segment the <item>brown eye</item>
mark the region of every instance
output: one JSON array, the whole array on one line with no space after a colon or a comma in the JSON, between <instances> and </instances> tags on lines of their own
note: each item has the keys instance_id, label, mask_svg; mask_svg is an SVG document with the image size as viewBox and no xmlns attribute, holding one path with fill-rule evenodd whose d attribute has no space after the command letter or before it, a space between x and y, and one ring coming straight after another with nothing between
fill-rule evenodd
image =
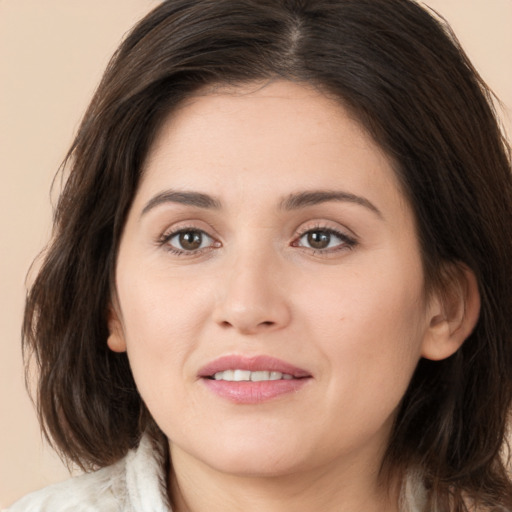
<instances>
[{"instance_id":1,"label":"brown eye","mask_svg":"<svg viewBox=\"0 0 512 512\"><path fill-rule=\"evenodd\" d=\"M329 229L313 229L302 234L298 240L291 245L298 247L303 247L314 250L321 251L334 251L353 247L357 244L355 240L340 232Z\"/></svg>"},{"instance_id":2,"label":"brown eye","mask_svg":"<svg viewBox=\"0 0 512 512\"><path fill-rule=\"evenodd\" d=\"M166 243L174 250L184 252L193 252L207 247L213 244L212 238L203 231L194 229L184 229L169 236Z\"/></svg>"},{"instance_id":3,"label":"brown eye","mask_svg":"<svg viewBox=\"0 0 512 512\"><path fill-rule=\"evenodd\" d=\"M188 231L179 233L178 237L181 248L188 250L195 250L201 247L203 237L201 232L197 231Z\"/></svg>"},{"instance_id":4,"label":"brown eye","mask_svg":"<svg viewBox=\"0 0 512 512\"><path fill-rule=\"evenodd\" d=\"M306 234L307 240L309 246L315 249L323 249L328 248L331 240L331 233L324 231L312 231Z\"/></svg>"}]
</instances>

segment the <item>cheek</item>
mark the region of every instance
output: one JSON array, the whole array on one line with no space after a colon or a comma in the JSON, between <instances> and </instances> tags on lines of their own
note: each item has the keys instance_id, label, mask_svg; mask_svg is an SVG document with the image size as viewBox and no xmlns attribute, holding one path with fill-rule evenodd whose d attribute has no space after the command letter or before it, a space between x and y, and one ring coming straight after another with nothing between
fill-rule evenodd
<instances>
[{"instance_id":1,"label":"cheek","mask_svg":"<svg viewBox=\"0 0 512 512\"><path fill-rule=\"evenodd\" d=\"M174 388L177 380L184 378L185 364L192 352L197 348L200 319L206 315L205 297L210 295L205 289L197 286L190 286L190 281L182 282L178 279L156 273L146 267L146 271L142 273L120 274L133 276L118 282L118 291L121 298L120 306L123 313L123 323L129 360L139 391L149 406L153 395L165 393Z\"/></svg>"},{"instance_id":2,"label":"cheek","mask_svg":"<svg viewBox=\"0 0 512 512\"><path fill-rule=\"evenodd\" d=\"M386 265L385 270L377 264L366 267L365 272L348 271L339 279L325 280L322 293L310 292L303 308L309 308L308 330L314 334L318 347L328 365L332 384L333 401L340 389L346 388L344 396L352 396L354 400L381 401L389 400L386 406L391 407L400 400L406 389L420 356L425 327L425 311L423 301L423 282L421 269L416 266L405 272L402 265Z\"/></svg>"},{"instance_id":3,"label":"cheek","mask_svg":"<svg viewBox=\"0 0 512 512\"><path fill-rule=\"evenodd\" d=\"M182 337L187 338L190 331L194 330L198 319L206 314L206 301L211 295L211 284L209 280L190 277L178 269L169 268L162 264L158 255L155 262L145 261L140 257L142 271L128 261L125 265L118 265L118 275L122 276L117 283L119 295L122 300L120 305L129 339L132 333L145 334L136 342L152 345L160 343L168 345L170 340L179 342Z\"/></svg>"}]
</instances>

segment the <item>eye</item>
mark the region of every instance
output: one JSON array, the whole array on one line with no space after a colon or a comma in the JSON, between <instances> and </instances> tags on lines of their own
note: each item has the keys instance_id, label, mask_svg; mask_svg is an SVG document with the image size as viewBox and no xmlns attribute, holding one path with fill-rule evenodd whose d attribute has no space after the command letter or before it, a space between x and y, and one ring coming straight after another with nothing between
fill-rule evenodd
<instances>
[{"instance_id":1,"label":"eye","mask_svg":"<svg viewBox=\"0 0 512 512\"><path fill-rule=\"evenodd\" d=\"M331 229L321 228L309 230L301 235L293 245L300 247L305 247L316 251L339 250L352 247L356 244L355 240L340 232Z\"/></svg>"},{"instance_id":2,"label":"eye","mask_svg":"<svg viewBox=\"0 0 512 512\"><path fill-rule=\"evenodd\" d=\"M198 229L185 228L170 234L166 235L162 241L168 248L174 252L181 254L182 253L192 253L209 247L213 247L215 243L212 237L211 237L203 231Z\"/></svg>"}]
</instances>

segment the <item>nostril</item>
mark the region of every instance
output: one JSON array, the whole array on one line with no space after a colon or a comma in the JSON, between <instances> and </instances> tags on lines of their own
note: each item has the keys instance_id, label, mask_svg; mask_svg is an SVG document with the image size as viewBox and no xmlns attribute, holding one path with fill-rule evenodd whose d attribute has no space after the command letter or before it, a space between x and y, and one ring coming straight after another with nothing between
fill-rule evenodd
<instances>
[{"instance_id":1,"label":"nostril","mask_svg":"<svg viewBox=\"0 0 512 512\"><path fill-rule=\"evenodd\" d=\"M259 303L251 303L248 298L245 302L238 300L232 300L220 300L212 314L212 319L221 329L225 331L233 329L242 333L251 334L259 332L266 332L286 326L290 319L289 311L287 305L283 304L260 301Z\"/></svg>"},{"instance_id":2,"label":"nostril","mask_svg":"<svg viewBox=\"0 0 512 512\"><path fill-rule=\"evenodd\" d=\"M275 325L276 325L276 323L272 321L263 321L256 325L263 327L271 327ZM223 321L219 324L223 328L229 328L234 327L234 324L228 321Z\"/></svg>"}]
</instances>

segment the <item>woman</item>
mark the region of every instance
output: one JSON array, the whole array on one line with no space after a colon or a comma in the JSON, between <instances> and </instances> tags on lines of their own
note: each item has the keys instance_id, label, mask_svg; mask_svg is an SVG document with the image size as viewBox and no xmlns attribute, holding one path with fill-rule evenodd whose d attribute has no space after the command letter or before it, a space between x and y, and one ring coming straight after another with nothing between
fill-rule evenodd
<instances>
[{"instance_id":1,"label":"woman","mask_svg":"<svg viewBox=\"0 0 512 512\"><path fill-rule=\"evenodd\" d=\"M44 431L65 458L92 472L23 499L10 510L277 510L455 511L512 509L511 484L502 455L510 405L512 216L510 160L491 105L490 94L447 28L414 2L399 0L245 0L174 0L163 3L138 24L116 53L88 110L68 158L70 173L58 206L53 242L28 297L24 328L25 350L39 362L39 411Z\"/></svg>"}]
</instances>

